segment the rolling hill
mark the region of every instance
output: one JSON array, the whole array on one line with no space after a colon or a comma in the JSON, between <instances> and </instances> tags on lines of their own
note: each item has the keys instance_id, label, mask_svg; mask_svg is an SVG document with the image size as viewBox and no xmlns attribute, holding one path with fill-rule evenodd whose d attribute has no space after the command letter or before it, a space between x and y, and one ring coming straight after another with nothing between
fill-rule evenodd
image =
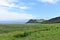
<instances>
[{"instance_id":1,"label":"rolling hill","mask_svg":"<svg viewBox=\"0 0 60 40\"><path fill-rule=\"evenodd\" d=\"M52 18L48 20L42 19L31 19L26 23L60 23L60 17L54 17L56 18Z\"/></svg>"}]
</instances>

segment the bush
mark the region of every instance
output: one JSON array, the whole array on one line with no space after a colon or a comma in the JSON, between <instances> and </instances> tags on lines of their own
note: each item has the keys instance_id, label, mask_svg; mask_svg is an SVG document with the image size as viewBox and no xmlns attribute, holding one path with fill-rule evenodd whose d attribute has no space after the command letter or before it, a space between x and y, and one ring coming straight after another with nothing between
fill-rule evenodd
<instances>
[{"instance_id":1,"label":"bush","mask_svg":"<svg viewBox=\"0 0 60 40\"><path fill-rule=\"evenodd\" d=\"M13 36L17 38L24 37L26 37L31 34L29 32L25 32L21 34L17 34Z\"/></svg>"}]
</instances>

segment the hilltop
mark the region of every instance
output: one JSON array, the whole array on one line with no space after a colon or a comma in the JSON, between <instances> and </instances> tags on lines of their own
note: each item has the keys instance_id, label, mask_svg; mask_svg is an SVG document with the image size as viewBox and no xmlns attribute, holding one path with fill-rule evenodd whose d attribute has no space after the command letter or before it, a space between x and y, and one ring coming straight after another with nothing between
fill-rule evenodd
<instances>
[{"instance_id":1,"label":"hilltop","mask_svg":"<svg viewBox=\"0 0 60 40\"><path fill-rule=\"evenodd\" d=\"M56 18L52 18L48 20L44 21L44 23L60 23L60 17L54 17Z\"/></svg>"},{"instance_id":2,"label":"hilltop","mask_svg":"<svg viewBox=\"0 0 60 40\"><path fill-rule=\"evenodd\" d=\"M48 20L42 19L31 19L26 23L60 23L60 16L58 17L52 18Z\"/></svg>"}]
</instances>

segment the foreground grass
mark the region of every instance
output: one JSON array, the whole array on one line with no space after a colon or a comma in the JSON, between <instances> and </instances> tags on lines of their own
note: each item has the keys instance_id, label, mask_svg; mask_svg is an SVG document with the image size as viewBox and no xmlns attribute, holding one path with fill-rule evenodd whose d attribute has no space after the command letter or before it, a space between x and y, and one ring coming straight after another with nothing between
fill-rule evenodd
<instances>
[{"instance_id":1,"label":"foreground grass","mask_svg":"<svg viewBox=\"0 0 60 40\"><path fill-rule=\"evenodd\" d=\"M1 24L0 27L0 40L60 40L60 24Z\"/></svg>"}]
</instances>

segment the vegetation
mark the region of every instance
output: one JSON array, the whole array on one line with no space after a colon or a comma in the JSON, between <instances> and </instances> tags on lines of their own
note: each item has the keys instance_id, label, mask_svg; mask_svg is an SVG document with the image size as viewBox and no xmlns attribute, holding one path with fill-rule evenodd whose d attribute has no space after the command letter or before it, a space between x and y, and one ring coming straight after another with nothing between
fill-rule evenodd
<instances>
[{"instance_id":1,"label":"vegetation","mask_svg":"<svg viewBox=\"0 0 60 40\"><path fill-rule=\"evenodd\" d=\"M38 23L36 19L31 19L26 23Z\"/></svg>"},{"instance_id":2,"label":"vegetation","mask_svg":"<svg viewBox=\"0 0 60 40\"><path fill-rule=\"evenodd\" d=\"M60 17L57 17L44 21L46 23L60 23Z\"/></svg>"},{"instance_id":3,"label":"vegetation","mask_svg":"<svg viewBox=\"0 0 60 40\"><path fill-rule=\"evenodd\" d=\"M60 40L60 24L0 24L0 40Z\"/></svg>"},{"instance_id":4,"label":"vegetation","mask_svg":"<svg viewBox=\"0 0 60 40\"><path fill-rule=\"evenodd\" d=\"M42 19L31 19L26 23L41 23L46 20Z\"/></svg>"},{"instance_id":5,"label":"vegetation","mask_svg":"<svg viewBox=\"0 0 60 40\"><path fill-rule=\"evenodd\" d=\"M40 24L45 23L43 24L48 23L52 23L50 24L55 23L60 23L60 17L54 17L56 18L52 18L48 20L40 19L41 20L37 19L33 20L35 19L31 19L26 23L42 23Z\"/></svg>"}]
</instances>

